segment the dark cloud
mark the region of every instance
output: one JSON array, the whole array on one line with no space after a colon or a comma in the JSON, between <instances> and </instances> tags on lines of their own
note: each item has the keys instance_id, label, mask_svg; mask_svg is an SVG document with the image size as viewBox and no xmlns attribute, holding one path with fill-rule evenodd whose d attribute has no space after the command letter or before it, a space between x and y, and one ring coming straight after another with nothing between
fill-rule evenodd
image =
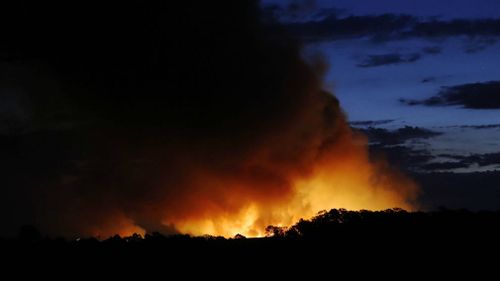
<instances>
[{"instance_id":1,"label":"dark cloud","mask_svg":"<svg viewBox=\"0 0 500 281\"><path fill-rule=\"evenodd\" d=\"M408 15L385 14L377 16L354 16L342 17L332 16L319 20L315 19L307 22L295 23L288 23L287 28L291 33L307 40L317 41L320 40L336 40L367 37L376 42L414 38L437 39L455 36L466 36L471 38L484 37L491 38L500 36L500 19L459 19L447 21L435 19L431 20L424 20Z\"/></svg>"},{"instance_id":2,"label":"dark cloud","mask_svg":"<svg viewBox=\"0 0 500 281\"><path fill-rule=\"evenodd\" d=\"M314 18L322 20L328 17L338 17L342 16L348 12L344 9L341 9L333 7L329 7L331 8L324 8L319 10L314 16Z\"/></svg>"},{"instance_id":3,"label":"dark cloud","mask_svg":"<svg viewBox=\"0 0 500 281\"><path fill-rule=\"evenodd\" d=\"M420 148L413 147L412 142L406 143L409 140L417 140L426 139L441 135L442 133L418 127L405 126L404 127L393 131L381 128L375 128L371 127L363 129L359 129L368 137L370 144L370 155L377 157L385 157L391 165L396 165L404 170L412 172L425 170L434 168L428 164L437 157L428 150Z\"/></svg>"},{"instance_id":4,"label":"dark cloud","mask_svg":"<svg viewBox=\"0 0 500 281\"><path fill-rule=\"evenodd\" d=\"M459 173L446 172L434 173L414 173L412 177L419 183L423 190L422 201L423 206L431 209L443 206L450 208L466 208L472 210L484 210L491 209L496 210L500 209L500 190L497 185L500 181L500 171L491 171L489 172Z\"/></svg>"},{"instance_id":5,"label":"dark cloud","mask_svg":"<svg viewBox=\"0 0 500 281\"><path fill-rule=\"evenodd\" d=\"M496 38L486 37L487 38L481 37L477 37L479 38L471 38L465 42L464 47L464 51L469 54L477 53L478 52L482 51L491 46L495 44L496 44L497 40Z\"/></svg>"},{"instance_id":6,"label":"dark cloud","mask_svg":"<svg viewBox=\"0 0 500 281\"><path fill-rule=\"evenodd\" d=\"M457 159L461 159L460 157L462 156L458 156L454 154L442 153L443 154L439 154L436 156L447 158ZM458 157L460 158L455 158Z\"/></svg>"},{"instance_id":7,"label":"dark cloud","mask_svg":"<svg viewBox=\"0 0 500 281\"><path fill-rule=\"evenodd\" d=\"M407 146L400 145L384 144L379 143L370 145L370 155L373 155L375 157L385 157L391 165L396 165L402 169L409 172L417 171L421 170L421 167L429 162L435 158L429 151L422 149L417 149Z\"/></svg>"},{"instance_id":8,"label":"dark cloud","mask_svg":"<svg viewBox=\"0 0 500 281\"><path fill-rule=\"evenodd\" d=\"M410 146L394 145L392 143L386 144L379 143L371 145L372 154L383 153L390 163L402 167L406 170L416 172L439 172L452 170L462 168L478 167L493 166L497 165L496 168L500 168L500 153L475 154L467 155L468 156L445 154L436 155L429 151L424 149L416 149ZM454 160L452 161L434 161L441 157Z\"/></svg>"},{"instance_id":9,"label":"dark cloud","mask_svg":"<svg viewBox=\"0 0 500 281\"><path fill-rule=\"evenodd\" d=\"M459 36L463 35L471 37L480 36L500 36L500 19L453 19L455 20L445 21L435 20L424 22L417 22L410 30L401 32L402 37L412 37L435 38L441 38L453 36Z\"/></svg>"},{"instance_id":10,"label":"dark cloud","mask_svg":"<svg viewBox=\"0 0 500 281\"><path fill-rule=\"evenodd\" d=\"M316 1L314 0L291 0L286 7L286 9L292 12L302 11L306 10L306 11L314 9L316 6Z\"/></svg>"},{"instance_id":11,"label":"dark cloud","mask_svg":"<svg viewBox=\"0 0 500 281\"><path fill-rule=\"evenodd\" d=\"M375 151L383 151L387 156L390 162L395 165L399 165L409 171L418 172L435 172L452 171L456 169L477 167L494 166L492 169L500 168L500 153L474 154L466 155L442 154L436 155L427 150L417 149L407 146L393 146L381 144L376 144L371 148ZM439 158L451 159L454 161L434 161Z\"/></svg>"},{"instance_id":12,"label":"dark cloud","mask_svg":"<svg viewBox=\"0 0 500 281\"><path fill-rule=\"evenodd\" d=\"M434 82L436 81L436 77L430 76L428 77L426 77L421 80L421 83L429 83Z\"/></svg>"},{"instance_id":13,"label":"dark cloud","mask_svg":"<svg viewBox=\"0 0 500 281\"><path fill-rule=\"evenodd\" d=\"M385 40L397 36L400 32L406 28L411 28L418 21L415 17L407 15L400 15L387 14L375 16L351 16L339 18L335 15L329 16L321 20L316 20L298 23L290 23L286 25L289 32L307 41L330 40L335 40L357 38L368 36L376 40Z\"/></svg>"},{"instance_id":14,"label":"dark cloud","mask_svg":"<svg viewBox=\"0 0 500 281\"><path fill-rule=\"evenodd\" d=\"M442 82L448 80L452 76L450 75L441 75L439 76L425 76L419 81L422 83L427 83Z\"/></svg>"},{"instance_id":15,"label":"dark cloud","mask_svg":"<svg viewBox=\"0 0 500 281\"><path fill-rule=\"evenodd\" d=\"M390 123L396 120L392 119L385 119L383 120L370 120L356 121L352 121L348 123L352 126L376 126Z\"/></svg>"},{"instance_id":16,"label":"dark cloud","mask_svg":"<svg viewBox=\"0 0 500 281\"><path fill-rule=\"evenodd\" d=\"M376 155L382 154L388 159L391 164L396 165L408 171L417 172L430 172L451 170L460 168L477 167L496 165L500 168L500 152L494 153L462 155L450 154L441 154L437 155L426 149L412 147L412 143L405 142L409 140L427 139L444 134L443 133L430 130L423 128L406 126L392 131L386 129L369 127L364 129L359 129L369 138L371 154ZM465 126L465 128L483 129L500 127L497 123L492 125L474 126ZM445 158L453 161L434 161L440 158Z\"/></svg>"},{"instance_id":17,"label":"dark cloud","mask_svg":"<svg viewBox=\"0 0 500 281\"><path fill-rule=\"evenodd\" d=\"M442 52L442 48L439 46L429 46L431 47L426 47L422 48L422 50L424 53L433 55L440 54Z\"/></svg>"},{"instance_id":18,"label":"dark cloud","mask_svg":"<svg viewBox=\"0 0 500 281\"><path fill-rule=\"evenodd\" d=\"M417 149L409 145L404 146L399 143L395 143L391 141L387 143L375 143L370 146L373 155L381 154L385 155L391 164L396 165L408 171L417 172L439 172L463 168L478 167L493 166L492 169L500 168L500 152L493 153L464 155L444 154L437 155L425 149ZM439 158L451 159L453 161L435 161Z\"/></svg>"},{"instance_id":19,"label":"dark cloud","mask_svg":"<svg viewBox=\"0 0 500 281\"><path fill-rule=\"evenodd\" d=\"M467 167L470 163L463 163L458 159L451 157L447 157L455 160L454 163L436 163L430 162L438 157L426 149L412 147L411 143L404 143L408 140L428 139L442 134L442 133L429 130L423 128L406 126L397 130L391 131L379 128L372 128L362 129L369 139L370 143L370 150L372 155L384 155L392 165L396 165L407 171L415 172L418 171L433 171L441 169L447 169Z\"/></svg>"},{"instance_id":20,"label":"dark cloud","mask_svg":"<svg viewBox=\"0 0 500 281\"><path fill-rule=\"evenodd\" d=\"M346 10L333 7L325 8L318 8L315 1L307 0L301 1L291 1L286 5L267 4L262 6L264 14L267 20L276 22L277 21L281 23L288 23L292 22L297 23L301 23L313 21L320 21L328 17L332 17L335 18L345 14Z\"/></svg>"},{"instance_id":21,"label":"dark cloud","mask_svg":"<svg viewBox=\"0 0 500 281\"><path fill-rule=\"evenodd\" d=\"M461 125L458 127L463 128L480 129L485 129L500 128L500 124L487 124L483 125Z\"/></svg>"},{"instance_id":22,"label":"dark cloud","mask_svg":"<svg viewBox=\"0 0 500 281\"><path fill-rule=\"evenodd\" d=\"M465 155L451 155L447 154L441 155L439 156L450 158L457 160L456 164L457 163L459 163L466 167L473 165L482 166L496 165L500 166L500 152L495 152L497 153L476 154L472 154L464 156Z\"/></svg>"},{"instance_id":23,"label":"dark cloud","mask_svg":"<svg viewBox=\"0 0 500 281\"><path fill-rule=\"evenodd\" d=\"M419 167L419 169L429 171L436 171L449 170L461 168L466 168L470 165L462 162L433 162L431 163L424 164Z\"/></svg>"},{"instance_id":24,"label":"dark cloud","mask_svg":"<svg viewBox=\"0 0 500 281\"><path fill-rule=\"evenodd\" d=\"M370 146L371 155L382 155L387 158L388 162L404 169L421 186L422 190L421 202L423 207L427 209L432 209L444 206L451 208L466 208L471 210L500 209L500 191L497 186L500 181L500 171L476 172L463 173L447 172L445 171L460 168L465 168L470 165L461 161L438 163L428 163L437 157L427 150L417 149L402 145L388 146L378 144ZM455 155L448 155L452 160ZM494 156L490 159L493 160L496 156Z\"/></svg>"},{"instance_id":25,"label":"dark cloud","mask_svg":"<svg viewBox=\"0 0 500 281\"><path fill-rule=\"evenodd\" d=\"M498 153L477 154L468 156L468 157L461 161L482 166L495 165L500 166L500 152L496 152Z\"/></svg>"},{"instance_id":26,"label":"dark cloud","mask_svg":"<svg viewBox=\"0 0 500 281\"><path fill-rule=\"evenodd\" d=\"M500 108L500 81L491 81L487 82L463 84L454 86L442 87L441 91L436 95L424 100L416 100L400 99L401 102L408 105L444 106L461 106L465 108L476 109L496 109Z\"/></svg>"},{"instance_id":27,"label":"dark cloud","mask_svg":"<svg viewBox=\"0 0 500 281\"><path fill-rule=\"evenodd\" d=\"M467 208L473 210L496 209L500 209L500 192L497 185L500 181L500 171L476 172L463 173L445 172L447 171L459 168L466 168L474 164L479 165L487 165L500 163L500 153L481 154L464 156L449 154L444 154L436 155L426 149L418 149L411 146L397 145L393 145L393 140L386 143L378 143L370 145L370 155L377 157L385 157L390 164L400 167L410 174L413 179L421 186L423 193L421 199L422 207L429 209L437 208L443 206L451 208ZM438 157L453 159L453 161L437 163L433 161Z\"/></svg>"},{"instance_id":28,"label":"dark cloud","mask_svg":"<svg viewBox=\"0 0 500 281\"><path fill-rule=\"evenodd\" d=\"M433 131L426 129L417 127L405 126L405 127L392 131L385 129L372 127L360 130L366 134L371 142L379 143L385 145L390 145L401 144L408 140L413 139L425 139L437 136L443 133Z\"/></svg>"},{"instance_id":29,"label":"dark cloud","mask_svg":"<svg viewBox=\"0 0 500 281\"><path fill-rule=\"evenodd\" d=\"M421 55L417 53L406 54L404 55L396 53L391 54L377 55L370 55L363 59L361 63L357 64L358 67L375 67L379 66L396 64L411 63L416 61L420 59Z\"/></svg>"},{"instance_id":30,"label":"dark cloud","mask_svg":"<svg viewBox=\"0 0 500 281\"><path fill-rule=\"evenodd\" d=\"M471 129L479 129L477 130L484 129L491 129L500 128L500 124L485 124L481 125L458 125L444 126L444 128L454 128Z\"/></svg>"},{"instance_id":31,"label":"dark cloud","mask_svg":"<svg viewBox=\"0 0 500 281\"><path fill-rule=\"evenodd\" d=\"M310 14L316 9L316 4L314 0L291 0L287 5L283 7L279 6L273 6L272 15L273 16L281 21L305 21L311 19Z\"/></svg>"}]
</instances>

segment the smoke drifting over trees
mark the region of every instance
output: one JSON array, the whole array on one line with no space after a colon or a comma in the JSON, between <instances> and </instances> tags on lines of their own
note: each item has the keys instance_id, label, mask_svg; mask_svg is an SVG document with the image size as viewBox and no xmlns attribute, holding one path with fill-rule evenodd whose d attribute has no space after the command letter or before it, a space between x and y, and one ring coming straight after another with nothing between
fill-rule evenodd
<instances>
[{"instance_id":1,"label":"smoke drifting over trees","mask_svg":"<svg viewBox=\"0 0 500 281\"><path fill-rule=\"evenodd\" d=\"M251 1L224 1L214 3L172 2L91 6L87 3L67 3L57 7L44 3L27 6L15 4L2 10L2 31L6 38L0 45L3 61L0 68L11 76L1 79L0 86L12 105L2 113L10 119L0 139L11 146L0 162L7 176L2 214L10 222L3 226L7 231L19 222L35 222L44 232L67 235L98 235L102 237L157 231L165 233L183 232L234 235L234 231L257 236L268 224L289 224L301 217L334 207L381 209L394 207L413 208L417 189L413 183L381 161L374 163L369 160L365 138L351 131L336 98L323 90L321 76L325 66L308 64L302 59L298 42L284 35L280 27L261 21L258 3Z\"/></svg>"}]
</instances>

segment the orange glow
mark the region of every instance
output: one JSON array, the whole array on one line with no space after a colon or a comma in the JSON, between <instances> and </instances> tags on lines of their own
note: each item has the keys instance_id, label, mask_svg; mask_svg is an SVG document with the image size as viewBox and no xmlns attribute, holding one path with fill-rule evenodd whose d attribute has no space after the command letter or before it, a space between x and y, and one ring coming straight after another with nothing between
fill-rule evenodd
<instances>
[{"instance_id":1,"label":"orange glow","mask_svg":"<svg viewBox=\"0 0 500 281\"><path fill-rule=\"evenodd\" d=\"M341 140L320 155L312 162L308 173L300 175L290 175L290 181L292 185L289 191L284 189L283 194L252 194L247 190L253 190L244 179L211 178L207 176L197 176L207 189L220 191L216 185L233 185L235 188L225 188L221 194L223 203L219 205L212 202L206 202L198 198L190 198L198 208L194 208L184 217L167 216L164 220L164 224L173 224L180 232L195 235L202 235L206 234L229 237L240 234L250 237L256 237L263 236L265 227L269 225L282 226L289 226L297 222L301 218L310 218L322 210L329 210L333 208L343 208L351 210L379 210L398 207L409 210L415 209L414 201L418 192L417 186L411 181L396 171L392 170L383 160L369 161L365 137L347 130ZM234 205L237 207L227 208L227 205Z\"/></svg>"},{"instance_id":2,"label":"orange glow","mask_svg":"<svg viewBox=\"0 0 500 281\"><path fill-rule=\"evenodd\" d=\"M240 234L250 237L260 237L264 236L264 229L256 227L256 223L259 217L259 210L254 206L253 206L241 211L239 214L222 217L220 217L216 220L210 219L206 219L182 221L177 224L176 225L181 232L197 235L209 234L217 236L223 236L228 237Z\"/></svg>"},{"instance_id":3,"label":"orange glow","mask_svg":"<svg viewBox=\"0 0 500 281\"><path fill-rule=\"evenodd\" d=\"M146 233L145 229L135 224L133 220L130 219L123 216L118 216L113 218L112 222L102 226L91 228L88 235L102 239L106 239L115 235L119 235L121 237L126 237L131 236L134 234L138 234L144 236Z\"/></svg>"}]
</instances>

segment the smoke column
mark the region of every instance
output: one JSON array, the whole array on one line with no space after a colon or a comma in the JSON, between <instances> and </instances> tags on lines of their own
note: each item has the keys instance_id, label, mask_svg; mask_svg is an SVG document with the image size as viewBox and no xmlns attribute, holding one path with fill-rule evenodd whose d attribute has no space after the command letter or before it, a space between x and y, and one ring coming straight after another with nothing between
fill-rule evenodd
<instances>
[{"instance_id":1,"label":"smoke column","mask_svg":"<svg viewBox=\"0 0 500 281\"><path fill-rule=\"evenodd\" d=\"M381 160L370 159L365 137L351 130L336 98L322 88L322 63L308 64L301 56L300 43L286 36L279 26L262 17L255 1L184 1L177 3L158 3L94 7L84 3L69 3L56 7L41 2L38 7L12 7L3 18L18 23L16 30L9 32L1 50L15 58L2 67L9 70L16 69L14 81L7 88L17 96L13 102L19 109L13 123L16 128L7 137L17 148L1 163L8 169L25 172L10 173L8 195L17 203L3 206L11 217L23 212L46 233L57 235L91 235L105 237L115 234L126 235L153 231L232 236L238 233L251 236L262 235L266 225L288 225L326 209L337 208L360 209L413 208L418 189L412 182Z\"/></svg>"}]
</instances>

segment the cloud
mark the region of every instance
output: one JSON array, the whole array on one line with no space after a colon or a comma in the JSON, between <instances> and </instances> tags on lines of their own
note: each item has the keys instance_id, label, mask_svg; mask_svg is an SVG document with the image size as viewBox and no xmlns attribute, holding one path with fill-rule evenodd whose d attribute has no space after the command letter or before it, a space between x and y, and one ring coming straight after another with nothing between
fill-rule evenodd
<instances>
[{"instance_id":1,"label":"cloud","mask_svg":"<svg viewBox=\"0 0 500 281\"><path fill-rule=\"evenodd\" d=\"M443 133L433 131L426 129L417 127L405 126L405 127L392 131L386 129L369 127L365 129L359 129L368 136L370 142L373 142L385 145L390 145L401 144L408 140L413 139L425 139L437 136Z\"/></svg>"},{"instance_id":2,"label":"cloud","mask_svg":"<svg viewBox=\"0 0 500 281\"><path fill-rule=\"evenodd\" d=\"M348 10L332 7L329 8L323 8L318 11L314 16L315 19L320 19L320 20L324 19L328 17L337 17L337 18L346 14Z\"/></svg>"},{"instance_id":3,"label":"cloud","mask_svg":"<svg viewBox=\"0 0 500 281\"><path fill-rule=\"evenodd\" d=\"M296 23L290 23L286 25L288 31L306 41L331 40L336 40L358 38L368 36L376 39L385 40L386 38L393 37L397 35L406 28L411 28L417 20L415 17L407 15L384 14L376 16L351 16L339 18L335 15L327 17L321 20L314 20L306 22Z\"/></svg>"},{"instance_id":4,"label":"cloud","mask_svg":"<svg viewBox=\"0 0 500 281\"><path fill-rule=\"evenodd\" d=\"M407 171L414 173L425 173L451 171L458 169L465 169L460 172L466 172L468 168L475 168L491 166L492 170L500 168L500 152L481 154L460 155L452 154L436 154L427 149L416 148L409 144L404 144L401 142L397 142L390 140L386 143L376 142L377 138L369 135L372 144L370 146L371 154L376 155L380 154L384 155L392 165L396 165Z\"/></svg>"},{"instance_id":5,"label":"cloud","mask_svg":"<svg viewBox=\"0 0 500 281\"><path fill-rule=\"evenodd\" d=\"M370 120L356 121L352 121L348 123L352 126L376 126L390 123L396 120L392 119L385 119L383 120Z\"/></svg>"},{"instance_id":6,"label":"cloud","mask_svg":"<svg viewBox=\"0 0 500 281\"><path fill-rule=\"evenodd\" d=\"M289 23L301 23L313 21L319 21L329 17L335 18L346 13L346 10L333 7L325 8L318 8L314 0L306 0L304 1L290 1L287 5L267 4L262 5L262 7L265 19L270 22Z\"/></svg>"},{"instance_id":7,"label":"cloud","mask_svg":"<svg viewBox=\"0 0 500 281\"><path fill-rule=\"evenodd\" d=\"M404 170L413 172L426 170L427 166L430 162L436 158L428 149L416 148L411 144L414 142L406 142L409 140L417 140L426 139L441 135L441 132L432 131L424 128L405 126L406 127L391 131L386 129L369 127L370 128L360 129L368 137L370 144L370 155L383 155L392 165L396 165Z\"/></svg>"},{"instance_id":8,"label":"cloud","mask_svg":"<svg viewBox=\"0 0 500 281\"><path fill-rule=\"evenodd\" d=\"M458 169L464 169L472 167L477 167L496 166L500 169L500 152L481 154L460 155L452 154L441 154L437 155L426 149L415 149L410 145L404 146L400 144L386 143L371 144L371 149L376 153L379 151L383 152L386 156L391 164L400 166L409 171L421 173L451 171ZM447 159L444 161L441 159Z\"/></svg>"},{"instance_id":9,"label":"cloud","mask_svg":"<svg viewBox=\"0 0 500 281\"><path fill-rule=\"evenodd\" d=\"M426 47L422 48L422 50L424 53L433 55L440 54L442 52L442 48L438 46L429 46L431 47Z\"/></svg>"},{"instance_id":10,"label":"cloud","mask_svg":"<svg viewBox=\"0 0 500 281\"><path fill-rule=\"evenodd\" d=\"M435 171L450 170L460 168L467 168L469 165L465 163L461 162L434 162L430 163L424 164L419 167L419 169L429 171Z\"/></svg>"},{"instance_id":11,"label":"cloud","mask_svg":"<svg viewBox=\"0 0 500 281\"><path fill-rule=\"evenodd\" d=\"M418 21L410 30L401 32L401 36L404 37L441 38L453 36L459 36L463 35L471 37L478 36L500 36L500 19L453 19L455 20L445 21L435 20L424 22L426 21Z\"/></svg>"},{"instance_id":12,"label":"cloud","mask_svg":"<svg viewBox=\"0 0 500 281\"><path fill-rule=\"evenodd\" d=\"M482 129L500 128L500 124L486 124L484 125L461 125L458 127L463 128Z\"/></svg>"},{"instance_id":13,"label":"cloud","mask_svg":"<svg viewBox=\"0 0 500 281\"><path fill-rule=\"evenodd\" d=\"M423 187L422 203L425 208L437 208L441 206L445 206L449 208L466 208L470 210L486 210L490 209L497 210L500 205L500 190L497 185L500 181L500 171L493 171L489 172L459 173L446 172L426 173L414 173L413 178Z\"/></svg>"},{"instance_id":14,"label":"cloud","mask_svg":"<svg viewBox=\"0 0 500 281\"><path fill-rule=\"evenodd\" d=\"M400 102L409 105L441 106L461 106L465 108L476 109L496 109L500 108L500 81L491 81L487 82L463 84L454 86L442 87L441 91L436 95L427 99L421 100L400 99Z\"/></svg>"},{"instance_id":15,"label":"cloud","mask_svg":"<svg viewBox=\"0 0 500 281\"><path fill-rule=\"evenodd\" d=\"M385 157L391 165L396 165L402 169L406 171L412 172L421 170L421 166L426 164L435 158L428 150L422 149L417 149L409 146L401 145L397 145L377 143L375 144L372 143L369 148L370 148L370 155L375 155L375 157Z\"/></svg>"},{"instance_id":16,"label":"cloud","mask_svg":"<svg viewBox=\"0 0 500 281\"><path fill-rule=\"evenodd\" d=\"M421 80L421 83L428 83L435 82L437 78L433 76L429 76L424 78Z\"/></svg>"},{"instance_id":17,"label":"cloud","mask_svg":"<svg viewBox=\"0 0 500 281\"><path fill-rule=\"evenodd\" d=\"M376 16L369 15L363 16L350 16L344 17L332 16L324 18L320 20L316 19L305 22L295 23L288 23L287 28L291 33L303 39L313 41L349 39L367 37L376 42L381 42L413 38L438 39L456 36L465 36L471 38L483 37L492 38L500 36L500 19L458 19L446 21L442 20L424 20L408 15L385 14ZM432 52L438 49L428 49Z\"/></svg>"},{"instance_id":18,"label":"cloud","mask_svg":"<svg viewBox=\"0 0 500 281\"><path fill-rule=\"evenodd\" d=\"M417 53L406 54L404 55L396 53L391 54L377 55L370 55L363 59L362 63L357 64L358 67L375 67L379 66L396 64L411 63L416 61L420 59L421 55Z\"/></svg>"},{"instance_id":19,"label":"cloud","mask_svg":"<svg viewBox=\"0 0 500 281\"><path fill-rule=\"evenodd\" d=\"M475 154L471 154L466 156L460 155L440 155L443 156L457 160L456 164L457 163L459 163L466 167L473 165L481 166L498 165L500 166L500 152L494 152L496 153Z\"/></svg>"},{"instance_id":20,"label":"cloud","mask_svg":"<svg viewBox=\"0 0 500 281\"><path fill-rule=\"evenodd\" d=\"M386 145L376 144L370 146L370 155L384 155L392 165L397 165L406 171L421 187L423 191L421 199L422 207L429 209L437 208L443 206L450 208L465 208L473 210L483 210L492 209L496 210L500 205L500 191L498 188L498 182L500 182L500 171L453 173L453 169L469 167L470 163L465 163L460 161L437 163L429 162L437 158L430 151L401 145ZM489 158L487 161L483 160L483 164L494 162L498 163L498 153L494 153L490 156L480 156L484 159ZM456 155L436 155L438 156L455 159Z\"/></svg>"},{"instance_id":21,"label":"cloud","mask_svg":"<svg viewBox=\"0 0 500 281\"><path fill-rule=\"evenodd\" d=\"M497 40L496 38L486 37L487 38L481 37L477 37L479 38L471 38L467 40L464 46L464 51L469 54L477 53L478 52L482 51L491 46L495 44L496 44Z\"/></svg>"},{"instance_id":22,"label":"cloud","mask_svg":"<svg viewBox=\"0 0 500 281\"><path fill-rule=\"evenodd\" d=\"M287 24L287 29L293 34L307 41L328 40L332 40L356 38L367 36L380 39L384 39L393 36L395 31L399 31L403 28L412 26L416 20L414 17L407 15L398 15L386 14L378 16L350 16L342 18L337 18L337 16L330 16L320 21L312 21L300 23L293 23Z\"/></svg>"},{"instance_id":23,"label":"cloud","mask_svg":"<svg viewBox=\"0 0 500 281\"><path fill-rule=\"evenodd\" d=\"M476 172L467 172L455 173L450 171L459 168L466 168L472 165L486 166L500 163L500 152L494 153L465 155L443 154L436 155L427 149L416 148L409 145L402 145L400 140L393 141L391 137L379 137L387 135L386 131L377 129L368 134L371 143L370 148L370 155L375 157L383 155L391 165L396 165L406 171L422 187L423 193L421 200L423 208L431 209L443 206L451 208L467 208L473 210L498 209L500 205L500 192L498 188L498 182L500 182L500 171ZM442 162L434 162L438 157L452 159L454 161ZM377 142L387 138L385 143ZM411 130L417 132L421 130Z\"/></svg>"}]
</instances>

